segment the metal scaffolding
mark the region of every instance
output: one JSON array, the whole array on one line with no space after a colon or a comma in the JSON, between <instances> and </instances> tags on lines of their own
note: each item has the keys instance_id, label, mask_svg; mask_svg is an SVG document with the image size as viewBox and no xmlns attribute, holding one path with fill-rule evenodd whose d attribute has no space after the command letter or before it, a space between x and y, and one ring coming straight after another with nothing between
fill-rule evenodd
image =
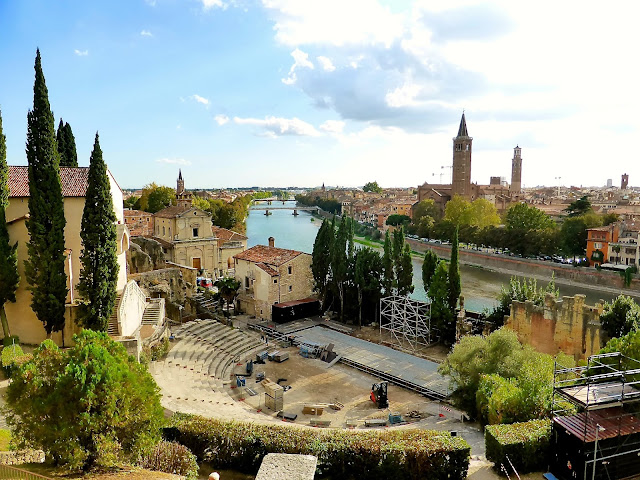
<instances>
[{"instance_id":1,"label":"metal scaffolding","mask_svg":"<svg viewBox=\"0 0 640 480\"><path fill-rule=\"evenodd\" d=\"M420 346L429 346L438 339L431 327L430 316L430 303L411 299L405 296L391 296L380 299L380 334L384 330L389 332L395 343L402 348L408 348L414 351Z\"/></svg>"}]
</instances>

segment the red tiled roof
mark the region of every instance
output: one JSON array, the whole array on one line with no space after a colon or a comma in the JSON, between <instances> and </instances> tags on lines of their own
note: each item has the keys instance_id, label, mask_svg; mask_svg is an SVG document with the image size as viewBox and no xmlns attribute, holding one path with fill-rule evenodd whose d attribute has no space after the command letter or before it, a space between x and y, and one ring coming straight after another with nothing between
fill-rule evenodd
<instances>
[{"instance_id":1,"label":"red tiled roof","mask_svg":"<svg viewBox=\"0 0 640 480\"><path fill-rule=\"evenodd\" d=\"M255 246L234 256L234 258L256 263L263 263L275 266L279 266L304 253L298 251L260 245Z\"/></svg>"},{"instance_id":2,"label":"red tiled roof","mask_svg":"<svg viewBox=\"0 0 640 480\"><path fill-rule=\"evenodd\" d=\"M212 229L214 236L225 241L236 241L247 240L248 237L236 232L217 226L212 226Z\"/></svg>"},{"instance_id":3,"label":"red tiled roof","mask_svg":"<svg viewBox=\"0 0 640 480\"><path fill-rule=\"evenodd\" d=\"M159 211L154 214L155 217L166 218L174 218L187 211L193 208L193 207L182 205L180 206L170 206L163 209Z\"/></svg>"},{"instance_id":4,"label":"red tiled roof","mask_svg":"<svg viewBox=\"0 0 640 480\"><path fill-rule=\"evenodd\" d=\"M60 167L60 174L62 186L62 193L63 197L84 197L86 193L88 181L88 167ZM28 166L9 166L9 178L8 182L9 188L9 197L29 197Z\"/></svg>"},{"instance_id":5,"label":"red tiled roof","mask_svg":"<svg viewBox=\"0 0 640 480\"><path fill-rule=\"evenodd\" d=\"M257 267L264 271L272 277L280 275L279 274L279 272L274 269L263 263L257 263L256 266Z\"/></svg>"},{"instance_id":6,"label":"red tiled roof","mask_svg":"<svg viewBox=\"0 0 640 480\"><path fill-rule=\"evenodd\" d=\"M144 217L154 215L150 213L145 211L139 210L134 210L126 209L123 211L125 219L127 217L135 217L139 216Z\"/></svg>"}]
</instances>

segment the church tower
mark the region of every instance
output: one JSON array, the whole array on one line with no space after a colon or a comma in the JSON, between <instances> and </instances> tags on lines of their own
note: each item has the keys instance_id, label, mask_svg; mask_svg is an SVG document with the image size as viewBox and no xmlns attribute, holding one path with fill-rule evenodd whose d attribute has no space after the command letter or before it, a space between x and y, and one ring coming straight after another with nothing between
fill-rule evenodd
<instances>
[{"instance_id":1,"label":"church tower","mask_svg":"<svg viewBox=\"0 0 640 480\"><path fill-rule=\"evenodd\" d=\"M522 167L521 149L518 145L514 149L514 156L512 160L512 171L510 189L511 194L517 194L521 193L522 189L521 181Z\"/></svg>"},{"instance_id":2,"label":"church tower","mask_svg":"<svg viewBox=\"0 0 640 480\"><path fill-rule=\"evenodd\" d=\"M472 138L468 134L464 112L463 112L459 128L458 135L453 140L453 156L452 179L452 196L459 195L468 200L472 200L471 183L471 160Z\"/></svg>"},{"instance_id":3,"label":"church tower","mask_svg":"<svg viewBox=\"0 0 640 480\"><path fill-rule=\"evenodd\" d=\"M181 172L181 168L179 171L179 175L177 180L176 195L177 202L177 206L181 206L190 208L192 204L192 199L189 193L185 192L184 185L184 181Z\"/></svg>"}]
</instances>

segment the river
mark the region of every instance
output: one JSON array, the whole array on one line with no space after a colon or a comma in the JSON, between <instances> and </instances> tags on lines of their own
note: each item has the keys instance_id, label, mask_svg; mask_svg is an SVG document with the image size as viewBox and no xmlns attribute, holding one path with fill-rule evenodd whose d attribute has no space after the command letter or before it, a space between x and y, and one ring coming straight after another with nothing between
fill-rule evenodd
<instances>
[{"instance_id":1,"label":"river","mask_svg":"<svg viewBox=\"0 0 640 480\"><path fill-rule=\"evenodd\" d=\"M272 210L270 215L266 216L263 210L250 210L247 223L248 248L260 244L268 244L268 237L274 237L276 247L298 250L308 253L312 252L314 240L322 221L303 211L297 216L292 215L292 210ZM501 286L509 282L509 275L469 266L461 265L462 293L465 299L465 305L468 310L481 312L485 309L490 309L497 303L496 298L500 291ZM576 294L586 294L586 303L593 306L600 298L609 301L613 299L614 295L596 290L573 286L559 285L560 294L564 296L572 296ZM414 291L410 296L418 300L425 300L426 296L421 277L422 260L413 257ZM283 207L282 202L273 202L272 207ZM287 206L294 206L296 202L287 202ZM541 285L546 285L546 282L537 282Z\"/></svg>"}]
</instances>

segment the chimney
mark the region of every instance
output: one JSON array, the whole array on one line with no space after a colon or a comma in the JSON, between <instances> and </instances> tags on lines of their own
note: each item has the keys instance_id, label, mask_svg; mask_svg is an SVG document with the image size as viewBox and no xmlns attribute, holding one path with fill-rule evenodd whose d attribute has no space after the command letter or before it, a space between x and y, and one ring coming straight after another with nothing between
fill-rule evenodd
<instances>
[{"instance_id":1,"label":"chimney","mask_svg":"<svg viewBox=\"0 0 640 480\"><path fill-rule=\"evenodd\" d=\"M274 247L275 241L274 237L269 237L268 241L269 247Z\"/></svg>"}]
</instances>

